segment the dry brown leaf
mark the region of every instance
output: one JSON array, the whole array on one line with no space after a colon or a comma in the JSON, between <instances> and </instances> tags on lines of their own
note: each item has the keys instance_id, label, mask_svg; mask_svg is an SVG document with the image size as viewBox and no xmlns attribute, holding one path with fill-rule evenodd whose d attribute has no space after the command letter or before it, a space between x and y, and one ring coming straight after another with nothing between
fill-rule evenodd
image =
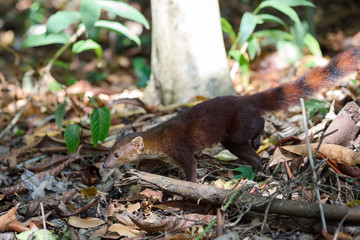
<instances>
[{"instance_id":1,"label":"dry brown leaf","mask_svg":"<svg viewBox=\"0 0 360 240\"><path fill-rule=\"evenodd\" d=\"M94 231L94 234L106 239L117 239L121 237L117 234L118 233L106 231L108 230L108 227L107 226L103 226L101 227L97 230Z\"/></svg>"},{"instance_id":2,"label":"dry brown leaf","mask_svg":"<svg viewBox=\"0 0 360 240\"><path fill-rule=\"evenodd\" d=\"M143 235L139 230L133 229L129 227L119 223L114 223L116 224L111 225L108 230L112 232L115 232L121 236L130 237L142 237Z\"/></svg>"},{"instance_id":3,"label":"dry brown leaf","mask_svg":"<svg viewBox=\"0 0 360 240\"><path fill-rule=\"evenodd\" d=\"M27 227L22 223L16 220L11 222L10 222L7 228L8 231L10 231L23 232L29 230L31 229Z\"/></svg>"},{"instance_id":4,"label":"dry brown leaf","mask_svg":"<svg viewBox=\"0 0 360 240\"><path fill-rule=\"evenodd\" d=\"M98 218L90 217L83 219L79 217L75 216L71 216L68 221L69 224L74 227L79 228L90 228L95 227L101 225L105 223L104 221Z\"/></svg>"},{"instance_id":5,"label":"dry brown leaf","mask_svg":"<svg viewBox=\"0 0 360 240\"><path fill-rule=\"evenodd\" d=\"M16 221L16 217L15 214L18 208L19 204L18 204L12 208L5 214L1 216L0 217L0 232L3 232L8 230L8 226L11 222Z\"/></svg>"},{"instance_id":6,"label":"dry brown leaf","mask_svg":"<svg viewBox=\"0 0 360 240\"><path fill-rule=\"evenodd\" d=\"M333 144L321 144L319 151L320 152L327 157L347 165L352 166L353 166L360 163L360 154L352 150L345 147ZM307 145L305 144L300 144L302 145L284 146L280 147L280 149L283 149L289 152L294 153L301 156L308 156L308 152ZM314 144L309 144L311 145L312 153L315 153L315 151L318 145L318 143L312 143Z\"/></svg>"},{"instance_id":7,"label":"dry brown leaf","mask_svg":"<svg viewBox=\"0 0 360 240\"><path fill-rule=\"evenodd\" d=\"M126 207L126 211L130 213L132 213L140 209L141 206L139 202L138 202L134 204L130 204Z\"/></svg>"},{"instance_id":8,"label":"dry brown leaf","mask_svg":"<svg viewBox=\"0 0 360 240\"><path fill-rule=\"evenodd\" d=\"M143 220L132 218L134 222L139 228L148 232L162 232L171 231L171 232L184 230L196 224L209 223L216 217L212 215L190 214L186 214L188 215L184 215L180 218L176 216L171 216L161 220L161 221L151 223L143 221Z\"/></svg>"},{"instance_id":9,"label":"dry brown leaf","mask_svg":"<svg viewBox=\"0 0 360 240\"><path fill-rule=\"evenodd\" d=\"M276 148L272 157L269 162L267 166L267 169L271 168L273 166L283 162L292 160L294 158L287 157L281 153L280 148Z\"/></svg>"},{"instance_id":10,"label":"dry brown leaf","mask_svg":"<svg viewBox=\"0 0 360 240\"><path fill-rule=\"evenodd\" d=\"M155 191L151 189L146 189L144 190L143 191L139 193L143 195L144 195L148 198L150 202L154 203L158 201L161 202L163 195L164 194L160 191Z\"/></svg>"},{"instance_id":11,"label":"dry brown leaf","mask_svg":"<svg viewBox=\"0 0 360 240\"><path fill-rule=\"evenodd\" d=\"M130 215L126 212L122 212L124 213L116 213L114 214L114 218L119 222L127 226L133 227L137 227L136 226L133 222L129 216Z\"/></svg>"}]
</instances>

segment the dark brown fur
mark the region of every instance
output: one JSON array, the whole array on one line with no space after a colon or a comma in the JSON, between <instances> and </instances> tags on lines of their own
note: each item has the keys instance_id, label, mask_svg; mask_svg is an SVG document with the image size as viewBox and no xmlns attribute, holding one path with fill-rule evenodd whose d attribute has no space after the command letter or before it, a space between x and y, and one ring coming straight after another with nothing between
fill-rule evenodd
<instances>
[{"instance_id":1,"label":"dark brown fur","mask_svg":"<svg viewBox=\"0 0 360 240\"><path fill-rule=\"evenodd\" d=\"M360 71L360 49L356 48L339 53L326 67L316 68L293 82L286 83L278 87L248 96L229 96L217 97L199 104L180 114L172 119L144 132L129 134L118 140L114 145L103 167L113 167L122 165L126 163L142 159L162 159L176 164L185 171L186 181L196 181L196 161L193 155L196 151L214 143L221 142L225 148L252 166L256 173L260 166L260 157L253 151L260 146L260 139L264 126L264 120L261 115L267 111L275 111L285 109L292 104L298 104L300 98L307 98L319 89L333 84L337 80L354 71Z\"/></svg>"}]
</instances>

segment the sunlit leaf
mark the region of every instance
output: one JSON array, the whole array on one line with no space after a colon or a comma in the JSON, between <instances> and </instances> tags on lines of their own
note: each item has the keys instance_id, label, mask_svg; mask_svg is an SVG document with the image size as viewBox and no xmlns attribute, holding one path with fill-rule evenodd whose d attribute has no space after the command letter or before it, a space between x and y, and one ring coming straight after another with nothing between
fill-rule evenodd
<instances>
[{"instance_id":1,"label":"sunlit leaf","mask_svg":"<svg viewBox=\"0 0 360 240\"><path fill-rule=\"evenodd\" d=\"M81 18L81 19L85 26L87 31L94 27L95 22L100 18L101 9L99 5L98 0L81 0L80 8Z\"/></svg>"},{"instance_id":2,"label":"sunlit leaf","mask_svg":"<svg viewBox=\"0 0 360 240\"><path fill-rule=\"evenodd\" d=\"M70 36L62 33L58 33L50 34L46 35L44 32L44 34L36 35L32 35L27 38L21 45L21 48L25 48L32 47L47 45L52 44L64 44L68 42L70 38Z\"/></svg>"},{"instance_id":3,"label":"sunlit leaf","mask_svg":"<svg viewBox=\"0 0 360 240\"><path fill-rule=\"evenodd\" d=\"M235 39L236 37L236 35L234 31L232 26L231 25L228 21L227 19L223 18L221 18L221 22L222 30L226 33L232 38Z\"/></svg>"},{"instance_id":4,"label":"sunlit leaf","mask_svg":"<svg viewBox=\"0 0 360 240\"><path fill-rule=\"evenodd\" d=\"M119 34L123 34L124 35L135 42L139 47L141 43L141 42L139 37L128 29L127 27L120 23L116 22L108 21L104 20L100 20L95 23L95 27L102 27L115 32Z\"/></svg>"},{"instance_id":5,"label":"sunlit leaf","mask_svg":"<svg viewBox=\"0 0 360 240\"><path fill-rule=\"evenodd\" d=\"M47 22L46 27L46 34L56 33L60 32L68 27L72 24L80 20L81 17L79 12L75 11L59 11L54 14L50 16Z\"/></svg>"},{"instance_id":6,"label":"sunlit leaf","mask_svg":"<svg viewBox=\"0 0 360 240\"><path fill-rule=\"evenodd\" d=\"M105 1L99 0L99 4L101 8L108 11L113 12L119 16L125 18L138 22L144 25L146 29L150 29L149 24L145 17L136 9L127 4L128 3L113 1Z\"/></svg>"},{"instance_id":7,"label":"sunlit leaf","mask_svg":"<svg viewBox=\"0 0 360 240\"><path fill-rule=\"evenodd\" d=\"M255 57L257 52L260 47L258 39L253 37L249 37L251 38L248 41L248 48L247 48L250 60L253 60Z\"/></svg>"},{"instance_id":8,"label":"sunlit leaf","mask_svg":"<svg viewBox=\"0 0 360 240\"><path fill-rule=\"evenodd\" d=\"M319 43L310 33L308 33L305 35L304 42L305 46L307 46L307 47L312 54L317 57L322 57L322 54Z\"/></svg>"},{"instance_id":9,"label":"sunlit leaf","mask_svg":"<svg viewBox=\"0 0 360 240\"><path fill-rule=\"evenodd\" d=\"M54 81L50 83L49 86L49 90L54 93L60 90L62 90L62 87L60 83L56 81Z\"/></svg>"},{"instance_id":10,"label":"sunlit leaf","mask_svg":"<svg viewBox=\"0 0 360 240\"><path fill-rule=\"evenodd\" d=\"M250 36L253 32L257 24L258 18L257 16L252 14L253 13L245 12L242 17L239 29L239 31L238 35L240 36L240 41L239 39L240 44L243 44Z\"/></svg>"}]
</instances>

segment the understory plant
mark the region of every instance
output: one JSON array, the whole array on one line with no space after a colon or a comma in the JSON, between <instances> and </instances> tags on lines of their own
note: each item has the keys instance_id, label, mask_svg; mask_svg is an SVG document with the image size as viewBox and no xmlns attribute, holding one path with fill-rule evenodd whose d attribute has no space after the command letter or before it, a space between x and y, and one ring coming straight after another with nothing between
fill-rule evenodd
<instances>
[{"instance_id":1,"label":"understory plant","mask_svg":"<svg viewBox=\"0 0 360 240\"><path fill-rule=\"evenodd\" d=\"M101 29L105 29L125 36L140 46L141 42L139 37L128 29L124 24L116 21L101 19L101 12L106 13L110 16L116 16L141 23L144 27L148 29L149 25L146 19L138 10L123 2L103 0L81 0L80 6L79 10L69 10L59 11L50 16L46 23L46 30L43 32L29 35L22 43L21 48L26 48L44 46L52 44L60 44L61 46L49 61L38 84L45 78L50 79L49 86L50 90L54 91L67 87L62 85L53 78L44 76L50 76L50 71L53 65L58 65L68 70L70 62L66 63L58 60L59 56L63 54L67 49L71 49L71 55L78 54L85 51L94 51L98 61L98 67L101 67L103 55L103 50L100 44L95 40L89 37L92 32ZM92 97L91 102L95 106L90 117L90 122L93 145L96 147L98 143L103 141L107 135L110 127L110 110L105 107L99 108ZM74 152L79 145L80 141L79 135L80 127L78 123L66 125L64 135L67 147L70 152ZM60 132L61 132L64 117L66 110L66 101L59 104L55 114L56 123ZM66 83L74 82L70 76ZM80 113L79 115L79 122L81 122ZM72 35L67 33L73 31ZM78 39L81 35L81 40Z\"/></svg>"}]
</instances>

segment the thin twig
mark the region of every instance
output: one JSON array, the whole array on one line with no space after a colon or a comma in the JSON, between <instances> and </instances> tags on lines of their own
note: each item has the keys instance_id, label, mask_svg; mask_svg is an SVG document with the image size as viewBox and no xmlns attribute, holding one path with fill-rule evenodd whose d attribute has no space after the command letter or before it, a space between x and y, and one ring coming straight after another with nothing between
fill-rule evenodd
<instances>
[{"instance_id":1,"label":"thin twig","mask_svg":"<svg viewBox=\"0 0 360 240\"><path fill-rule=\"evenodd\" d=\"M321 203L321 198L319 190L317 183L317 177L315 169L313 157L310 145L308 130L307 120L306 116L306 112L303 98L300 98L300 100L302 112L303 121L305 136L306 141L308 150L309 153L308 153L310 164L312 170L314 187L316 192L316 195L318 200L320 212L321 219L324 231L327 232L327 228L324 214L323 207Z\"/></svg>"},{"instance_id":2,"label":"thin twig","mask_svg":"<svg viewBox=\"0 0 360 240\"><path fill-rule=\"evenodd\" d=\"M46 228L46 223L43 204L44 203L40 202L41 214L42 214L43 224L43 228L45 231L45 239L48 240L48 238Z\"/></svg>"}]
</instances>

